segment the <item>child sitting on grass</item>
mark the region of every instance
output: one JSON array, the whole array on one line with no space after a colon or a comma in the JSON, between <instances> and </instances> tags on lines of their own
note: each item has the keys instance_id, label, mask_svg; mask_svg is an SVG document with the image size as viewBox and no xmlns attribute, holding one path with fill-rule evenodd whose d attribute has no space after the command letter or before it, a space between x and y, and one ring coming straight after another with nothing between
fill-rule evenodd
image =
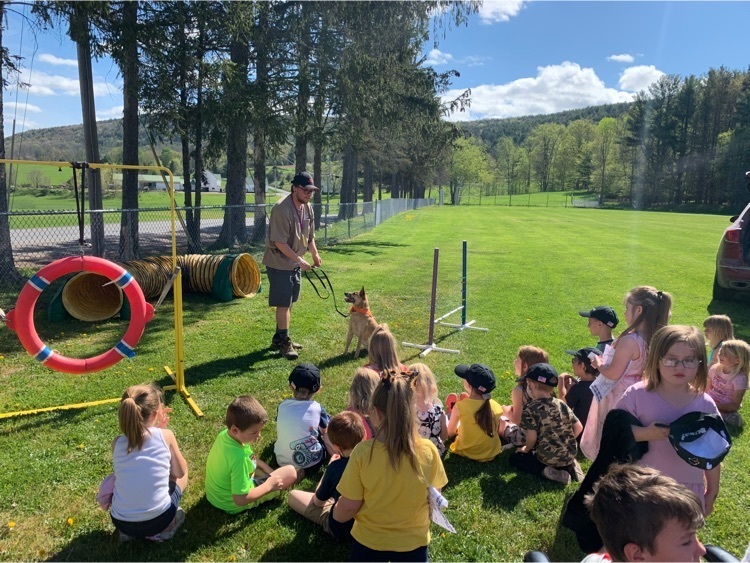
<instances>
[{"instance_id":1,"label":"child sitting on grass","mask_svg":"<svg viewBox=\"0 0 750 563\"><path fill-rule=\"evenodd\" d=\"M288 380L293 392L293 398L284 400L278 405L277 420L277 439L274 445L274 451L278 465L295 465L300 481L306 473L313 473L323 466L326 460L327 448L323 437L330 417L324 408L312 398L321 388L321 377L319 369L312 363L304 363L296 366L290 374Z\"/></svg>"},{"instance_id":2,"label":"child sitting on grass","mask_svg":"<svg viewBox=\"0 0 750 563\"><path fill-rule=\"evenodd\" d=\"M579 481L583 480L583 473L576 459L577 447L576 437L582 432L582 425L570 409L565 403L554 397L554 390L558 383L558 374L551 365L544 363L532 365L525 375L532 400L525 407L520 426L525 432L526 444L511 456L509 463L516 468L553 481L568 485L572 480ZM504 424L503 420L500 425L501 431Z\"/></svg>"},{"instance_id":3,"label":"child sitting on grass","mask_svg":"<svg viewBox=\"0 0 750 563\"><path fill-rule=\"evenodd\" d=\"M423 363L416 363L409 366L409 371L417 373L414 385L417 421L419 426L418 430L421 437L429 439L437 448L441 456L446 452L444 441L448 439L448 427L447 418L438 396L438 390L434 375L428 366Z\"/></svg>"},{"instance_id":4,"label":"child sitting on grass","mask_svg":"<svg viewBox=\"0 0 750 563\"><path fill-rule=\"evenodd\" d=\"M592 336L596 336L598 340L596 347L602 353L607 345L611 345L614 341L612 331L620 323L617 315L613 308L608 306L597 306L588 311L579 311L579 315L588 319L588 328Z\"/></svg>"},{"instance_id":5,"label":"child sitting on grass","mask_svg":"<svg viewBox=\"0 0 750 563\"><path fill-rule=\"evenodd\" d=\"M722 343L726 340L734 340L733 325L731 319L726 315L712 315L704 320L703 324L705 337L709 346L708 357L708 368L719 362L717 353Z\"/></svg>"},{"instance_id":6,"label":"child sitting on grass","mask_svg":"<svg viewBox=\"0 0 750 563\"><path fill-rule=\"evenodd\" d=\"M206 497L213 506L231 514L235 514L254 507L265 501L278 497L281 491L290 488L297 480L297 472L293 466L287 465L275 470L256 457L250 444L258 441L261 436L261 430L268 420L268 416L265 410L256 399L250 396L242 396L233 400L227 409L225 420L226 428L217 436L207 458L205 483Z\"/></svg>"},{"instance_id":7,"label":"child sitting on grass","mask_svg":"<svg viewBox=\"0 0 750 563\"><path fill-rule=\"evenodd\" d=\"M585 502L591 517L603 541L605 553L591 554L582 561L589 563L597 563L606 561L627 562L640 561L671 562L700 561L706 550L695 534L705 524L701 502L695 494L671 478L654 469L635 465L615 465L593 486L593 493L587 496Z\"/></svg>"},{"instance_id":8,"label":"child sitting on grass","mask_svg":"<svg viewBox=\"0 0 750 563\"><path fill-rule=\"evenodd\" d=\"M748 374L750 370L750 345L741 340L725 340L720 346L718 353L718 362L710 367L708 375L708 384L706 392L714 401L725 422L734 426L743 427L743 420L739 412L745 393L748 388Z\"/></svg>"},{"instance_id":9,"label":"child sitting on grass","mask_svg":"<svg viewBox=\"0 0 750 563\"><path fill-rule=\"evenodd\" d=\"M334 416L329 423L327 434L335 453L314 493L297 490L291 491L288 500L289 506L296 512L322 527L324 531L340 541L351 543L351 531L354 519L341 523L333 519L333 509L340 495L337 489L338 484L348 463L351 452L357 444L363 441L365 433L365 425L360 417L356 413L345 411Z\"/></svg>"},{"instance_id":10,"label":"child sitting on grass","mask_svg":"<svg viewBox=\"0 0 750 563\"><path fill-rule=\"evenodd\" d=\"M371 423L369 417L370 400L373 392L379 381L379 375L374 371L365 367L359 367L355 372L348 393L348 401L349 405L346 411L358 414L362 419L365 429L365 439L370 439L373 435Z\"/></svg>"},{"instance_id":11,"label":"child sitting on grass","mask_svg":"<svg viewBox=\"0 0 750 563\"><path fill-rule=\"evenodd\" d=\"M591 364L590 353L600 357L601 353L597 348L585 347L576 351L570 350L565 351L573 356L572 361L573 375L566 373L559 374L558 397L571 407L575 415L584 426L588 416L593 397L590 386L599 374L598 370Z\"/></svg>"},{"instance_id":12,"label":"child sitting on grass","mask_svg":"<svg viewBox=\"0 0 750 563\"><path fill-rule=\"evenodd\" d=\"M448 425L448 437L456 437L450 447L450 452L478 461L490 461L496 457L502 448L498 432L498 425L503 408L490 397L496 385L495 375L489 367L481 364L464 365L455 366L455 373L464 380L464 387L469 397L458 401L453 408Z\"/></svg>"}]
</instances>

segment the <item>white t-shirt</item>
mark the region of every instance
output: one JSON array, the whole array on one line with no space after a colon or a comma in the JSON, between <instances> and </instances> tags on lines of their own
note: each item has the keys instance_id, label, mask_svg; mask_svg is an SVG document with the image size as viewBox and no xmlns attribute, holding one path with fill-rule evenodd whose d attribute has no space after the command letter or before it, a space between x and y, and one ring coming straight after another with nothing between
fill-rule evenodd
<instances>
[{"instance_id":1,"label":"white t-shirt","mask_svg":"<svg viewBox=\"0 0 750 563\"><path fill-rule=\"evenodd\" d=\"M319 438L319 432L318 428L327 426L328 416L326 412L318 402L310 400L304 400L286 399L279 404L277 416L277 439L274 445L274 450L278 464L282 466L291 464L298 468L307 468L315 465L323 459L325 450Z\"/></svg>"}]
</instances>

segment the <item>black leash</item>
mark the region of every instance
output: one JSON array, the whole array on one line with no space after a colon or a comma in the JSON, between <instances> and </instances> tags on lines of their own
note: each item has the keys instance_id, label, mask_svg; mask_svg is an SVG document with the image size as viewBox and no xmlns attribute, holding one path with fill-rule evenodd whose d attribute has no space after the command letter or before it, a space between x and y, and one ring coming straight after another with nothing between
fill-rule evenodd
<instances>
[{"instance_id":1,"label":"black leash","mask_svg":"<svg viewBox=\"0 0 750 563\"><path fill-rule=\"evenodd\" d=\"M89 245L86 243L84 235L85 211L85 173L89 163L83 162L70 162L73 169L73 180L76 205L76 212L79 230L79 245L81 248L81 253ZM76 170L81 170L81 191L80 204L79 201L79 196Z\"/></svg>"},{"instance_id":2,"label":"black leash","mask_svg":"<svg viewBox=\"0 0 750 563\"><path fill-rule=\"evenodd\" d=\"M335 292L331 282L326 273L320 268L312 268L314 269L304 271L305 278L309 281L319 298L324 299L328 299L331 295L335 296ZM312 278L308 275L311 270L320 283L323 290L326 294L325 296L322 295ZM346 319L349 315L339 311L335 298L334 297L334 306L337 313Z\"/></svg>"}]
</instances>

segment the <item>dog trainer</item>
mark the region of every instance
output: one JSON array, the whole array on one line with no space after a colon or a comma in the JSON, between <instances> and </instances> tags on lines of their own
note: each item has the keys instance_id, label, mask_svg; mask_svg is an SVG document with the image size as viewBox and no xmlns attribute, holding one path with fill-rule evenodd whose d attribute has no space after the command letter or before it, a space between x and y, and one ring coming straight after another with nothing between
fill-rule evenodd
<instances>
[{"instance_id":1,"label":"dog trainer","mask_svg":"<svg viewBox=\"0 0 750 563\"><path fill-rule=\"evenodd\" d=\"M314 186L312 177L306 172L300 172L293 177L290 195L279 201L272 207L266 238L266 248L262 262L266 267L269 280L269 306L276 308L276 331L272 339L271 348L279 350L281 355L290 360L298 358L297 348L302 348L299 344L293 343L289 335L289 330L292 304L299 299L301 280L301 271L311 270L312 266L303 257L309 249L315 267L321 266L322 262L315 243L314 234L314 217L310 203L313 193L320 188Z\"/></svg>"}]
</instances>

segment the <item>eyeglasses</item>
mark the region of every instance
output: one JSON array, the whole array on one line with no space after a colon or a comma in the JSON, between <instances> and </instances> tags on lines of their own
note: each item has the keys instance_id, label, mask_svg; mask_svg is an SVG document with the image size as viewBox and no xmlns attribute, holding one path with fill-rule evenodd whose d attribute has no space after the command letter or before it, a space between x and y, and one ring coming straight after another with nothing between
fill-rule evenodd
<instances>
[{"instance_id":1,"label":"eyeglasses","mask_svg":"<svg viewBox=\"0 0 750 563\"><path fill-rule=\"evenodd\" d=\"M307 194L311 194L316 190L313 188L309 188L299 187L298 189L302 191Z\"/></svg>"},{"instance_id":2,"label":"eyeglasses","mask_svg":"<svg viewBox=\"0 0 750 563\"><path fill-rule=\"evenodd\" d=\"M660 360L661 364L665 367L676 367L679 363L686 369L693 369L698 367L702 363L700 359L694 358L689 358L682 360L678 360L674 358L665 357Z\"/></svg>"}]
</instances>

